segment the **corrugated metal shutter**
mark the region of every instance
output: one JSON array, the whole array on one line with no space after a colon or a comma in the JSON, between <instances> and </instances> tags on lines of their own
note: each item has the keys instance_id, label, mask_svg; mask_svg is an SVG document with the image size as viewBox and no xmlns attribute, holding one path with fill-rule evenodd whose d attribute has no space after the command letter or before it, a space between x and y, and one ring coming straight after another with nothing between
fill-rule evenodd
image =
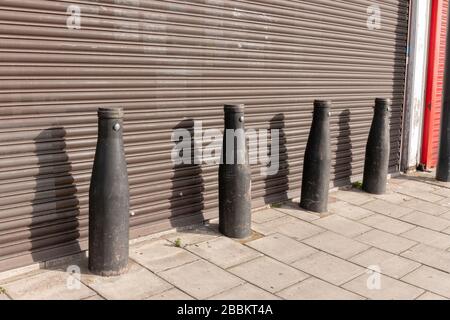
<instances>
[{"instance_id":1,"label":"corrugated metal shutter","mask_svg":"<svg viewBox=\"0 0 450 320\"><path fill-rule=\"evenodd\" d=\"M381 29L370 30L367 26L368 8L374 2L366 0L262 0L228 1L222 0L168 1L116 0L88 1L0 0L0 118L0 269L75 252L86 246L88 188L96 138L96 108L101 107L123 107L125 111L125 142L131 189L133 237L214 217L217 204L217 166L173 166L170 157L172 147L171 136L173 128L192 128L194 120L203 120L203 128L222 128L222 104L233 101L247 104L247 123L249 128L282 128L282 168L277 175L266 179L259 175L259 166L254 166L253 193L254 207L299 195L303 154L311 120L312 103L315 98L330 98L335 102L332 120L334 164L332 177L336 183L345 183L362 172L365 145L372 116L374 97L393 98L391 171L398 169L405 73L408 9L408 0L381 1ZM81 30L67 28L68 9L72 4L81 8Z\"/></svg>"},{"instance_id":2,"label":"corrugated metal shutter","mask_svg":"<svg viewBox=\"0 0 450 320\"><path fill-rule=\"evenodd\" d=\"M426 104L424 116L424 126L422 150L421 163L427 168L433 168L437 165L439 150L439 142L443 87L445 68L446 34L448 19L447 15L448 5L448 0L436 0L432 2L432 13L430 31L430 40L426 98Z\"/></svg>"}]
</instances>

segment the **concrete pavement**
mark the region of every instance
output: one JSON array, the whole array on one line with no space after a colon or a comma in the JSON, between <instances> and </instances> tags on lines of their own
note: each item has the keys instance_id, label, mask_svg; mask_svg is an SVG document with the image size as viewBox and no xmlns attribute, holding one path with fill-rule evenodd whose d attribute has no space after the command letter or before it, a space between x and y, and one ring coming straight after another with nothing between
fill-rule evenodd
<instances>
[{"instance_id":1,"label":"concrete pavement","mask_svg":"<svg viewBox=\"0 0 450 320\"><path fill-rule=\"evenodd\" d=\"M88 274L86 254L66 259L64 263L42 269L9 272L0 274L0 299L342 299L450 299L450 184L435 182L430 174L417 174L413 176L400 176L390 180L387 194L379 196L370 195L354 189L340 190L330 193L330 213L322 216L299 209L296 200L253 213L253 236L243 242L222 237L217 231L217 220L206 225L187 230L169 233L133 244L130 249L130 271L119 277L103 278Z\"/></svg>"}]
</instances>

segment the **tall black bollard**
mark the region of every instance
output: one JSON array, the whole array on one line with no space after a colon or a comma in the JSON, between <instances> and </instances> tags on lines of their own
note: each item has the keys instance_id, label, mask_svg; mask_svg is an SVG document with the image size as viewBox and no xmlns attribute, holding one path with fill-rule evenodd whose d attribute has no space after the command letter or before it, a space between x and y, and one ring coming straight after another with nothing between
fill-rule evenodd
<instances>
[{"instance_id":1,"label":"tall black bollard","mask_svg":"<svg viewBox=\"0 0 450 320\"><path fill-rule=\"evenodd\" d=\"M389 120L391 101L390 99L382 99L378 98L375 101L374 115L370 131L366 148L365 163L363 179L363 190L372 194L384 194L386 191L387 180L389 164L390 148L390 129Z\"/></svg>"},{"instance_id":2,"label":"tall black bollard","mask_svg":"<svg viewBox=\"0 0 450 320\"><path fill-rule=\"evenodd\" d=\"M251 174L248 159L245 134L244 105L225 105L224 109L225 115L225 129L223 138L222 159L222 163L219 167L219 231L227 237L242 239L251 236Z\"/></svg>"},{"instance_id":3,"label":"tall black bollard","mask_svg":"<svg viewBox=\"0 0 450 320\"><path fill-rule=\"evenodd\" d=\"M315 100L314 107L313 120L306 149L305 151L303 172L300 207L309 211L322 213L327 211L330 179L331 158L330 135L330 114L331 102L327 101Z\"/></svg>"},{"instance_id":4,"label":"tall black bollard","mask_svg":"<svg viewBox=\"0 0 450 320\"><path fill-rule=\"evenodd\" d=\"M443 86L442 103L440 130L440 135L439 150L438 163L436 169L436 180L444 182L450 182L450 24L447 22L446 50L444 82ZM450 15L450 5L447 10L447 15Z\"/></svg>"},{"instance_id":5,"label":"tall black bollard","mask_svg":"<svg viewBox=\"0 0 450 320\"><path fill-rule=\"evenodd\" d=\"M119 109L99 109L98 114L99 118L98 125L98 138L89 194L89 271L104 276L111 276L118 275L126 271L128 263L129 249L129 191L127 169L124 151L122 131L123 125L123 111Z\"/></svg>"}]
</instances>

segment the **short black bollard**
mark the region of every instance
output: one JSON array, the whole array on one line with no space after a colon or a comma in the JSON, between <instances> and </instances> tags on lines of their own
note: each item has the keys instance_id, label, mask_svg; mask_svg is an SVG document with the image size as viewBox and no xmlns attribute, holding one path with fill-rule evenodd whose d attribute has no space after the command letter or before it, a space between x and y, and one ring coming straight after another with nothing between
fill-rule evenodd
<instances>
[{"instance_id":1,"label":"short black bollard","mask_svg":"<svg viewBox=\"0 0 450 320\"><path fill-rule=\"evenodd\" d=\"M126 271L128 263L129 251L129 190L127 168L124 151L122 130L123 126L123 111L119 109L98 109L98 139L89 193L89 270L95 274L106 276L113 276L118 275Z\"/></svg>"},{"instance_id":2,"label":"short black bollard","mask_svg":"<svg viewBox=\"0 0 450 320\"><path fill-rule=\"evenodd\" d=\"M384 194L386 191L389 164L390 148L390 130L389 119L391 100L377 98L375 101L374 115L370 131L366 148L365 163L362 190L372 194Z\"/></svg>"},{"instance_id":3,"label":"short black bollard","mask_svg":"<svg viewBox=\"0 0 450 320\"><path fill-rule=\"evenodd\" d=\"M225 129L223 138L222 161L219 167L219 231L227 237L241 239L251 236L251 173L249 165L246 143L244 113L244 105L225 105L224 109L225 115Z\"/></svg>"},{"instance_id":4,"label":"short black bollard","mask_svg":"<svg viewBox=\"0 0 450 320\"><path fill-rule=\"evenodd\" d=\"M314 111L312 124L305 153L304 160L302 183L300 207L306 210L319 213L327 212L330 180L331 158L330 133L330 117L331 101L316 100L314 103Z\"/></svg>"}]
</instances>

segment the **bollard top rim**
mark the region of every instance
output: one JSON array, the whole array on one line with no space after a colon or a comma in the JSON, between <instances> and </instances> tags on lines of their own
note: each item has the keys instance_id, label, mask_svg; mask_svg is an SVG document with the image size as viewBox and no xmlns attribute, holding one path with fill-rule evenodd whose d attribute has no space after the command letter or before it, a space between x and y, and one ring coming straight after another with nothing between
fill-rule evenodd
<instances>
[{"instance_id":1,"label":"bollard top rim","mask_svg":"<svg viewBox=\"0 0 450 320\"><path fill-rule=\"evenodd\" d=\"M108 119L118 119L123 118L124 114L123 109L121 108L99 108L98 111L98 116L99 118Z\"/></svg>"},{"instance_id":2,"label":"bollard top rim","mask_svg":"<svg viewBox=\"0 0 450 320\"><path fill-rule=\"evenodd\" d=\"M317 99L319 100L314 100L314 108L331 108L332 104L331 100L323 100Z\"/></svg>"},{"instance_id":3,"label":"bollard top rim","mask_svg":"<svg viewBox=\"0 0 450 320\"><path fill-rule=\"evenodd\" d=\"M387 98L376 98L375 101L375 109L390 111L391 111L392 101L391 99Z\"/></svg>"},{"instance_id":4,"label":"bollard top rim","mask_svg":"<svg viewBox=\"0 0 450 320\"><path fill-rule=\"evenodd\" d=\"M224 111L227 112L243 113L245 110L245 105L243 104L225 104L224 107Z\"/></svg>"},{"instance_id":5,"label":"bollard top rim","mask_svg":"<svg viewBox=\"0 0 450 320\"><path fill-rule=\"evenodd\" d=\"M377 98L376 97L375 102L378 106L378 104L386 105L390 105L392 104L392 100L389 98Z\"/></svg>"}]
</instances>

